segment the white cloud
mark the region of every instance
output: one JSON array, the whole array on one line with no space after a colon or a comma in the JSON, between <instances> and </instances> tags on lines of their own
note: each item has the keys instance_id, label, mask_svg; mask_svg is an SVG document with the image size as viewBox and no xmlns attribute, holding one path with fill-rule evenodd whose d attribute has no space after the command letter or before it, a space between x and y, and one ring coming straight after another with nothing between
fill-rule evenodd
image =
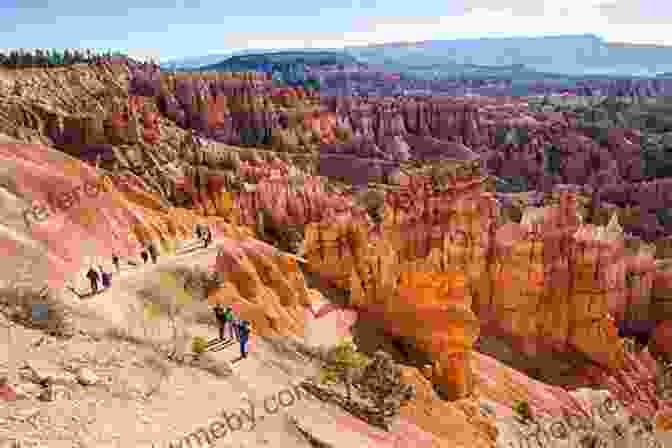
<instances>
[{"instance_id":1,"label":"white cloud","mask_svg":"<svg viewBox=\"0 0 672 448\"><path fill-rule=\"evenodd\" d=\"M368 31L345 33L345 39L348 45L402 41L411 41L495 35L521 35L574 34L594 33L603 37L608 41L639 43L651 43L672 45L672 35L669 31L669 25L657 24L618 24L610 23L607 17L597 8L598 2L591 0L580 1L572 0L561 3L545 4L543 15L516 15L512 8L488 9L473 9L462 16L445 16L437 18L436 23L381 23L372 25Z\"/></svg>"},{"instance_id":2,"label":"white cloud","mask_svg":"<svg viewBox=\"0 0 672 448\"><path fill-rule=\"evenodd\" d=\"M140 61L144 61L153 60L157 61L162 59L158 49L133 48L125 50L125 53L132 58Z\"/></svg>"},{"instance_id":3,"label":"white cloud","mask_svg":"<svg viewBox=\"0 0 672 448\"><path fill-rule=\"evenodd\" d=\"M332 35L323 38L307 39L293 33L290 38L266 36L262 39L245 42L247 48L339 48L344 46L406 41L434 40L494 36L532 36L556 34L579 34L592 33L602 37L607 41L651 44L672 45L672 34L668 23L614 23L613 17L604 6L605 0L565 0L561 2L548 0L533 3L517 0L504 3L485 0L469 2L470 10L460 15L442 16L429 20L425 19L419 22L391 21L383 19L375 20L364 27L358 26L356 31L343 32L342 36Z\"/></svg>"}]
</instances>

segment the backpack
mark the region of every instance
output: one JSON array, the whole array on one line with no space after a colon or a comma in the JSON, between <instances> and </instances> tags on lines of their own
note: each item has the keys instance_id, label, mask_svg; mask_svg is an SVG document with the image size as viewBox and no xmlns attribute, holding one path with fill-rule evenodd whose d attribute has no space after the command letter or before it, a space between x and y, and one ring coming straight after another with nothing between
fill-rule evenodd
<instances>
[{"instance_id":1,"label":"backpack","mask_svg":"<svg viewBox=\"0 0 672 448\"><path fill-rule=\"evenodd\" d=\"M225 319L225 313L221 307L220 306L216 306L215 309L215 314L218 321L224 321Z\"/></svg>"},{"instance_id":2,"label":"backpack","mask_svg":"<svg viewBox=\"0 0 672 448\"><path fill-rule=\"evenodd\" d=\"M102 283L104 287L108 287L111 286L111 274L109 273L104 272L102 275Z\"/></svg>"},{"instance_id":3,"label":"backpack","mask_svg":"<svg viewBox=\"0 0 672 448\"><path fill-rule=\"evenodd\" d=\"M234 320L234 318L232 310L227 310L229 311L224 311L223 318L223 320L228 322Z\"/></svg>"},{"instance_id":4,"label":"backpack","mask_svg":"<svg viewBox=\"0 0 672 448\"><path fill-rule=\"evenodd\" d=\"M250 327L249 323L244 323L247 321L241 321L240 325L239 326L239 334L241 339L246 339L248 338L251 331L251 327Z\"/></svg>"}]
</instances>

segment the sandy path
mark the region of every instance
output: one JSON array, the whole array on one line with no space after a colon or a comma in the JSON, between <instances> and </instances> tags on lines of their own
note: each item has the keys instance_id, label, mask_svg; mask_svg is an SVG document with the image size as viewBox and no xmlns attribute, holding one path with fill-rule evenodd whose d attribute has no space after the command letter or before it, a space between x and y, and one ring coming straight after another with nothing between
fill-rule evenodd
<instances>
[{"instance_id":1,"label":"sandy path","mask_svg":"<svg viewBox=\"0 0 672 448\"><path fill-rule=\"evenodd\" d=\"M287 393L301 379L316 373L313 365L290 360L274 351L265 341L254 337L249 357L232 364L233 374L226 378L216 378L209 374L192 368L177 369L168 381L164 383L159 394L148 403L114 401L96 410L96 422L89 427L90 434L98 434L97 439L117 440L116 446L143 446L150 443L164 443L157 446L168 446L167 442L173 438L182 437L215 419L222 420L221 414L223 410L243 415L241 408L250 416L248 399L255 403L256 427L250 431L252 424L248 418L244 418L243 429L229 434L214 446L306 447L310 446L282 416L286 412L317 423L328 431L334 430L334 438L339 434L332 418L340 413L319 402L303 398L297 402L295 388L292 396ZM110 289L79 303L81 311L95 315L112 325L124 328L133 317L129 305L139 306L137 292L144 287L158 269L179 266L210 266L217 254L216 241L210 248L171 257L159 258L157 265L150 263L131 270L124 270L114 278ZM229 364L238 358L239 348L236 343L211 355L216 359ZM169 340L171 333L167 319L157 319L153 323L155 340ZM217 336L215 328L191 324L186 331L213 339ZM264 398L270 410L274 410L281 391L283 403L296 402L279 410L277 415L270 415L264 407ZM367 446L367 441L360 435L352 435L348 446ZM133 332L138 338L142 336L142 328L133 328ZM230 423L237 427L237 418L233 417ZM318 326L314 322L311 332L316 332Z\"/></svg>"}]
</instances>

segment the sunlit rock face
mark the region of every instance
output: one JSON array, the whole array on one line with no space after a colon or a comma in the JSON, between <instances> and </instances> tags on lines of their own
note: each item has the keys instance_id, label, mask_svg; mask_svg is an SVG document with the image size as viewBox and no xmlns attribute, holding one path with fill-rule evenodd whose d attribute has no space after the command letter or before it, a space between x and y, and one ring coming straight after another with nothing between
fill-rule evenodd
<instances>
[{"instance_id":1,"label":"sunlit rock face","mask_svg":"<svg viewBox=\"0 0 672 448\"><path fill-rule=\"evenodd\" d=\"M612 369L623 367L627 361L617 327L627 322L633 327L650 321L651 299L655 265L651 248L644 244L627 245L616 215L604 226L583 224L575 193L560 190L555 205L526 209L520 223L500 223L497 201L487 192L482 179L472 177L456 183L444 193L432 193L428 179L411 179L413 196L388 192L383 223L377 227L365 219L337 220L307 225L305 251L311 269L340 286L350 288L353 306L383 318L390 332L408 337L433 356L438 365L433 368L433 378L458 398L472 389L467 359L478 333L504 336L519 350L532 356L543 350L571 353L579 352L596 364Z\"/></svg>"},{"instance_id":2,"label":"sunlit rock face","mask_svg":"<svg viewBox=\"0 0 672 448\"><path fill-rule=\"evenodd\" d=\"M663 320L657 324L653 333L650 345L652 350L656 355L668 357L672 356L672 320Z\"/></svg>"},{"instance_id":3,"label":"sunlit rock face","mask_svg":"<svg viewBox=\"0 0 672 448\"><path fill-rule=\"evenodd\" d=\"M232 306L239 317L251 322L257 334L271 336L286 335L304 336L305 324L305 307L313 305L301 271L297 268L296 261L280 253L271 246L253 239L239 241L227 239L221 245L214 268L219 272L225 284L208 298L213 303L221 303ZM311 295L319 294L315 290Z\"/></svg>"}]
</instances>

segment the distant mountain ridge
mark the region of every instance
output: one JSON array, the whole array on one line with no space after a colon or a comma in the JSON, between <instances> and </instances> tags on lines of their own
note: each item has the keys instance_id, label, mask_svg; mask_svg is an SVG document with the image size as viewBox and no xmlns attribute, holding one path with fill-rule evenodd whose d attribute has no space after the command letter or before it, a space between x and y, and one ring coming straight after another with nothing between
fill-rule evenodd
<instances>
[{"instance_id":1,"label":"distant mountain ridge","mask_svg":"<svg viewBox=\"0 0 672 448\"><path fill-rule=\"evenodd\" d=\"M245 49L243 50L235 50L228 52L216 53L200 56L194 56L164 61L160 64L162 69L175 70L200 69L204 67L219 64L232 57L250 55L258 55L273 54L291 52L311 53L320 52L343 52L343 49L301 49L297 50L289 49Z\"/></svg>"},{"instance_id":2,"label":"distant mountain ridge","mask_svg":"<svg viewBox=\"0 0 672 448\"><path fill-rule=\"evenodd\" d=\"M260 66L277 67L302 64L309 66L340 65L359 65L359 61L351 55L343 51L316 51L308 52L300 50L296 51L281 51L270 53L253 53L234 55L218 63L201 67L202 70L229 70L234 71L253 70Z\"/></svg>"},{"instance_id":3,"label":"distant mountain ridge","mask_svg":"<svg viewBox=\"0 0 672 448\"><path fill-rule=\"evenodd\" d=\"M593 34L575 35L465 39L412 42L397 42L364 46L353 46L342 49L250 50L244 50L227 54L202 56L175 61L168 61L161 66L171 69L194 69L223 64L227 58L253 54L258 57L286 52L297 54L328 52L346 54L363 64L381 66L390 71L433 77L470 76L477 72L482 75L484 66L495 74L529 76L533 73L578 76L653 77L672 72L672 47L621 43L610 43Z\"/></svg>"},{"instance_id":4,"label":"distant mountain ridge","mask_svg":"<svg viewBox=\"0 0 672 448\"><path fill-rule=\"evenodd\" d=\"M461 71L465 65L492 66L523 66L529 71L561 74L575 76L593 75L602 76L652 76L672 70L672 48L652 45L609 43L594 34L557 36L490 38L393 43L367 46L345 47L349 53L366 63L394 66L395 70L414 71L415 67L431 64L437 65L437 71L447 74Z\"/></svg>"}]
</instances>

